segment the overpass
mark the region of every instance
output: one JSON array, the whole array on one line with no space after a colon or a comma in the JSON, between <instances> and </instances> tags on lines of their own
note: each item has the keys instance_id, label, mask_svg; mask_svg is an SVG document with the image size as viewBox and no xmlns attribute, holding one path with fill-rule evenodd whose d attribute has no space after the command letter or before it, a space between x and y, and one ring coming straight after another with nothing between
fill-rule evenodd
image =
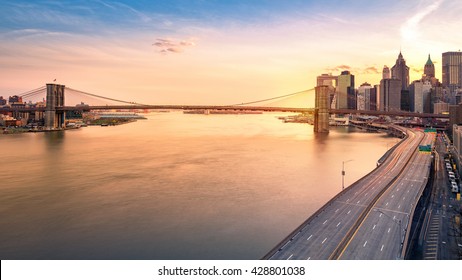
<instances>
[{"instance_id":1,"label":"overpass","mask_svg":"<svg viewBox=\"0 0 462 280\"><path fill-rule=\"evenodd\" d=\"M431 155L418 152L418 145L432 143L435 135L398 127L392 127L401 130L407 136L394 149L385 161L370 173L341 192L329 201L266 254L263 258L275 260L294 259L403 259L406 253L413 213L417 202L425 186L428 175L430 171Z\"/></svg>"}]
</instances>

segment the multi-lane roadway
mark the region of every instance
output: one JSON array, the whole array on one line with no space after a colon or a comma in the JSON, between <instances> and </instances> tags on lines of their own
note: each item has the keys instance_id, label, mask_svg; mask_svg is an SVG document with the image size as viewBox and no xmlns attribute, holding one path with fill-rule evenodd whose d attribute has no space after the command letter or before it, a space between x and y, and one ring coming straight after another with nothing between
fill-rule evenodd
<instances>
[{"instance_id":1,"label":"multi-lane roadway","mask_svg":"<svg viewBox=\"0 0 462 280\"><path fill-rule=\"evenodd\" d=\"M346 189L324 206L266 255L264 259L392 259L401 258L402 243L406 236L409 217L426 181L431 159L429 154L418 153L418 145L432 143L434 135L412 130L404 129L408 136L400 145L395 148L386 161L368 175Z\"/></svg>"}]
</instances>

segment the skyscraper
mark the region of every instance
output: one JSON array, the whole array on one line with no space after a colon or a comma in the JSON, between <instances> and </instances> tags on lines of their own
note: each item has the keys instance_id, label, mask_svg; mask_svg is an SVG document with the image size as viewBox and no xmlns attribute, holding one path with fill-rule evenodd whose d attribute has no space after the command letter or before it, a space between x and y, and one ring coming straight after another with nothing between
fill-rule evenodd
<instances>
[{"instance_id":1,"label":"skyscraper","mask_svg":"<svg viewBox=\"0 0 462 280\"><path fill-rule=\"evenodd\" d=\"M391 69L392 80L393 79L397 79L401 81L401 89L406 91L409 85L409 67L407 66L405 61L401 52L400 52L397 59L395 64Z\"/></svg>"},{"instance_id":2,"label":"skyscraper","mask_svg":"<svg viewBox=\"0 0 462 280\"><path fill-rule=\"evenodd\" d=\"M382 73L382 79L390 79L391 77L391 75L390 70L388 66L384 65Z\"/></svg>"},{"instance_id":3,"label":"skyscraper","mask_svg":"<svg viewBox=\"0 0 462 280\"><path fill-rule=\"evenodd\" d=\"M338 78L338 83L336 91L337 96L336 101L336 109L356 109L356 98L355 93L354 76L348 71L342 71Z\"/></svg>"},{"instance_id":4,"label":"skyscraper","mask_svg":"<svg viewBox=\"0 0 462 280\"><path fill-rule=\"evenodd\" d=\"M428 56L428 59L424 67L424 75L428 78L436 77L435 76L435 68L433 63L430 57L430 53Z\"/></svg>"},{"instance_id":5,"label":"skyscraper","mask_svg":"<svg viewBox=\"0 0 462 280\"><path fill-rule=\"evenodd\" d=\"M410 111L420 113L431 113L431 89L432 87L429 81L424 81L418 80L413 82L410 86Z\"/></svg>"},{"instance_id":6,"label":"skyscraper","mask_svg":"<svg viewBox=\"0 0 462 280\"><path fill-rule=\"evenodd\" d=\"M371 110L371 91L372 87L370 84L366 82L361 85L358 89L357 96L357 110Z\"/></svg>"},{"instance_id":7,"label":"skyscraper","mask_svg":"<svg viewBox=\"0 0 462 280\"><path fill-rule=\"evenodd\" d=\"M401 81L397 79L382 79L380 85L380 90L379 111L397 111L401 110Z\"/></svg>"},{"instance_id":8,"label":"skyscraper","mask_svg":"<svg viewBox=\"0 0 462 280\"><path fill-rule=\"evenodd\" d=\"M442 82L444 87L449 87L452 93L457 87L462 88L462 52L458 51L459 52L446 52L442 54Z\"/></svg>"}]
</instances>

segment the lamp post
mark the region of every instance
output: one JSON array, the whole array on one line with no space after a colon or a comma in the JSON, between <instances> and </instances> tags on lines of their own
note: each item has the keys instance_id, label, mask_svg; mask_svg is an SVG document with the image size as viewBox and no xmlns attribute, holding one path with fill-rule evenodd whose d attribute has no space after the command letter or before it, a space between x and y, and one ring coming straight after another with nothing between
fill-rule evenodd
<instances>
[{"instance_id":1,"label":"lamp post","mask_svg":"<svg viewBox=\"0 0 462 280\"><path fill-rule=\"evenodd\" d=\"M344 182L345 172L344 167L345 163L353 161L354 160L349 160L345 161L342 161L342 190L344 190Z\"/></svg>"}]
</instances>

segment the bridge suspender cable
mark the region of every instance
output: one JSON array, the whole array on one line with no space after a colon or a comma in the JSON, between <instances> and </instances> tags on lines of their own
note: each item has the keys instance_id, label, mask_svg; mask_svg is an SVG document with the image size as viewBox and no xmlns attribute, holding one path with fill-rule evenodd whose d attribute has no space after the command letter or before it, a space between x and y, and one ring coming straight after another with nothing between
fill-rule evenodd
<instances>
[{"instance_id":1,"label":"bridge suspender cable","mask_svg":"<svg viewBox=\"0 0 462 280\"><path fill-rule=\"evenodd\" d=\"M42 91L46 89L46 86L44 86L31 90L24 92L25 93L17 94L17 95L24 98L24 97L28 97L34 95L35 95L42 92Z\"/></svg>"},{"instance_id":2,"label":"bridge suspender cable","mask_svg":"<svg viewBox=\"0 0 462 280\"><path fill-rule=\"evenodd\" d=\"M127 104L138 105L144 105L146 104L142 104L134 102L125 101L117 99L111 98L106 97L94 94L89 93L74 89L68 87L65 89L69 90L82 94L86 95L103 99L113 101Z\"/></svg>"},{"instance_id":3,"label":"bridge suspender cable","mask_svg":"<svg viewBox=\"0 0 462 280\"><path fill-rule=\"evenodd\" d=\"M229 105L227 106L233 106L248 105L256 103L264 102L273 100L278 99L295 95L306 92L312 91L315 89L313 88L311 89L309 89L293 93L279 96L265 99L249 102L242 103Z\"/></svg>"}]
</instances>

